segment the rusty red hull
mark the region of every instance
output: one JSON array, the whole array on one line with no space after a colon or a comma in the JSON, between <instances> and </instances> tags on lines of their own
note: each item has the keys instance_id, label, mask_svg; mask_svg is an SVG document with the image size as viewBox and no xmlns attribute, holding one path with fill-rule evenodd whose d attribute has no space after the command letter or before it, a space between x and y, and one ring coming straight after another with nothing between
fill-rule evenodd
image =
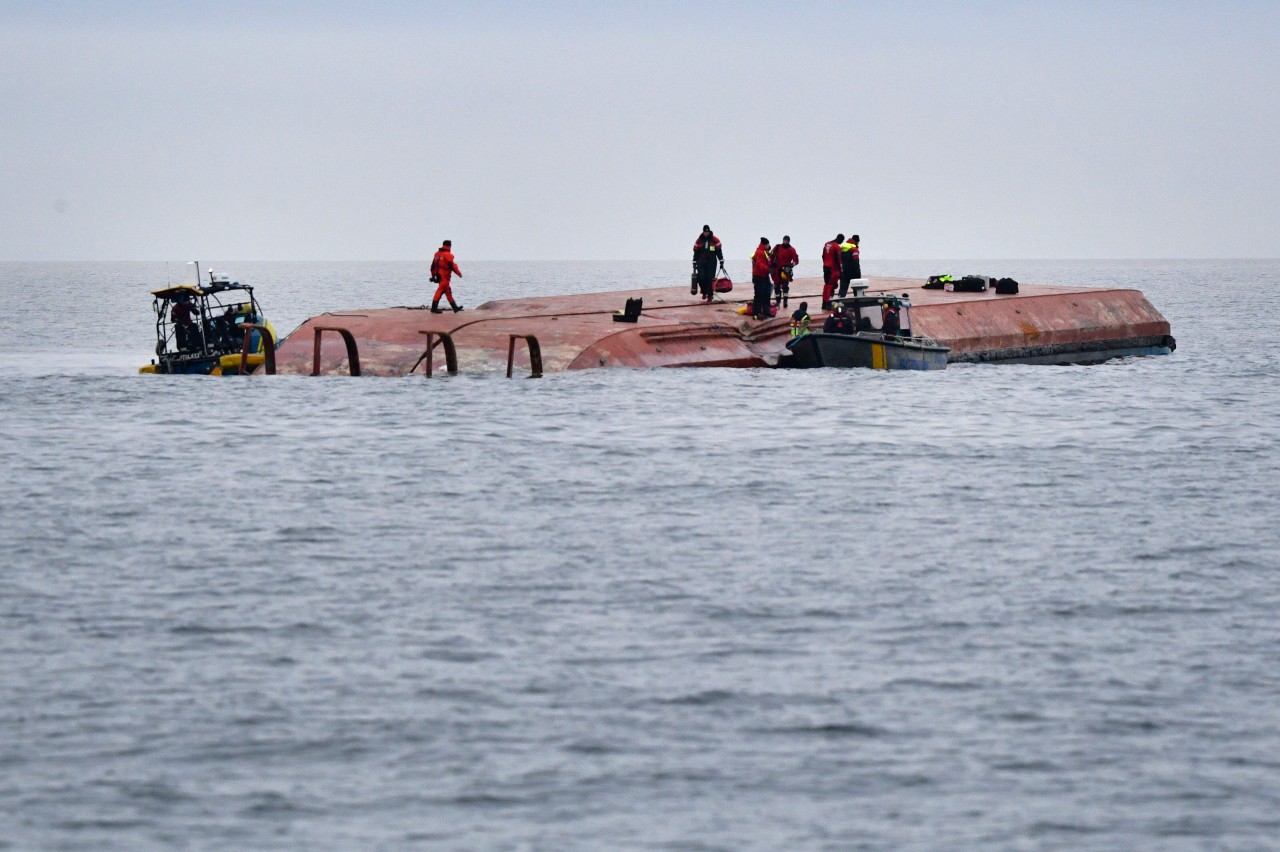
<instances>
[{"instance_id":1,"label":"rusty red hull","mask_svg":"<svg viewBox=\"0 0 1280 852\"><path fill-rule=\"evenodd\" d=\"M318 359L319 373L350 373L349 348L339 332L323 332L317 349L314 328L344 329L355 342L363 375L398 376L424 371L425 332L447 333L454 344L458 368L464 372L506 372L512 337L518 335L513 370L528 375L532 366L526 336L535 337L544 372L601 367L760 367L777 365L790 334L786 315L760 323L737 313L745 298L707 305L681 287L641 290L492 301L460 313L435 314L420 308L401 307L331 313L309 319L282 342L276 355L279 373L310 374ZM869 291L911 295L913 329L951 347L953 361L1011 361L1062 360L1065 352L1094 353L1098 361L1110 354L1157 350L1162 340L1172 349L1169 323L1137 290L1076 288L1050 285L1023 285L1019 294L957 293L924 289L917 279L872 278ZM820 304L821 280L800 278L792 286L792 306L806 300L811 307ZM612 321L628 298L643 298L643 311L635 324ZM437 346L432 358L435 372L444 372L443 347ZM825 313L810 311L819 328Z\"/></svg>"}]
</instances>

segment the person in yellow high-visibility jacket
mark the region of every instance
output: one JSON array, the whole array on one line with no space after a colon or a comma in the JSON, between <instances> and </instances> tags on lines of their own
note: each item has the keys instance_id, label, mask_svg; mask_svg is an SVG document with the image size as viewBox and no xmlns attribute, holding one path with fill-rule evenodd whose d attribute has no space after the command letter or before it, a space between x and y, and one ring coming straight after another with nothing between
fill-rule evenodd
<instances>
[{"instance_id":1,"label":"person in yellow high-visibility jacket","mask_svg":"<svg viewBox=\"0 0 1280 852\"><path fill-rule=\"evenodd\" d=\"M839 246L841 267L839 289L839 298L845 298L851 280L861 278L860 261L860 236L855 234Z\"/></svg>"},{"instance_id":2,"label":"person in yellow high-visibility jacket","mask_svg":"<svg viewBox=\"0 0 1280 852\"><path fill-rule=\"evenodd\" d=\"M790 323L790 330L792 339L810 333L811 320L807 308L807 302L801 302L797 311L793 312Z\"/></svg>"}]
</instances>

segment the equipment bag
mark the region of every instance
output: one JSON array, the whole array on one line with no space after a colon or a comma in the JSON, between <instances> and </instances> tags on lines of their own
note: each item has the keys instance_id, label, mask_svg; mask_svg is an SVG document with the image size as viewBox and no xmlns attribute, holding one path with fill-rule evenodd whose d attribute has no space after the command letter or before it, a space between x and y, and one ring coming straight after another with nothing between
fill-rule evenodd
<instances>
[{"instance_id":1,"label":"equipment bag","mask_svg":"<svg viewBox=\"0 0 1280 852\"><path fill-rule=\"evenodd\" d=\"M1011 278L1005 277L998 280L995 285L995 293L1004 295L1015 294L1019 293L1019 285L1017 281Z\"/></svg>"},{"instance_id":2,"label":"equipment bag","mask_svg":"<svg viewBox=\"0 0 1280 852\"><path fill-rule=\"evenodd\" d=\"M983 292L988 289L990 279L985 276L981 276L967 275L954 282L952 288L956 292Z\"/></svg>"},{"instance_id":3,"label":"equipment bag","mask_svg":"<svg viewBox=\"0 0 1280 852\"><path fill-rule=\"evenodd\" d=\"M713 286L714 292L720 293L729 292L733 290L733 284L726 272L719 278L715 279Z\"/></svg>"},{"instance_id":4,"label":"equipment bag","mask_svg":"<svg viewBox=\"0 0 1280 852\"><path fill-rule=\"evenodd\" d=\"M613 321L633 323L637 322L643 310L643 302L642 298L627 298L624 310L613 313Z\"/></svg>"}]
</instances>

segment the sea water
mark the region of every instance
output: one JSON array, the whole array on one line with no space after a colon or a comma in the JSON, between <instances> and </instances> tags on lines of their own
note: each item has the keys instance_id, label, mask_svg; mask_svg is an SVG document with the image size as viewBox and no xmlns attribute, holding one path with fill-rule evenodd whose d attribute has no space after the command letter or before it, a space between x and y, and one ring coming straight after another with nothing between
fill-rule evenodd
<instances>
[{"instance_id":1,"label":"sea water","mask_svg":"<svg viewBox=\"0 0 1280 852\"><path fill-rule=\"evenodd\" d=\"M0 264L0 848L712 849L1264 847L1280 838L1280 357L1280 261L936 262L869 263L868 274L988 274L1038 282L1140 288L1173 325L1177 352L1089 367L955 366L941 372L598 369L509 381L497 375L391 379L137 376L155 344L150 290L192 278L184 263ZM252 285L282 334L316 312L428 302L426 264L204 263ZM671 285L687 280L684 263L472 263L462 254L455 294L469 308L493 298Z\"/></svg>"}]
</instances>

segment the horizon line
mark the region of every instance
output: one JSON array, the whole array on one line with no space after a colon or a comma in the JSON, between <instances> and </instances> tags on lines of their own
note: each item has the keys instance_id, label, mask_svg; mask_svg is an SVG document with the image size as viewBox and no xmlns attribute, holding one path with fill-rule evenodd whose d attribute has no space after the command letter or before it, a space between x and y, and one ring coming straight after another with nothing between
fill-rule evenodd
<instances>
[{"instance_id":1,"label":"horizon line","mask_svg":"<svg viewBox=\"0 0 1280 852\"><path fill-rule=\"evenodd\" d=\"M987 261L1012 262L1122 262L1145 261L1179 262L1252 261L1280 261L1280 256L1224 256L1191 257L1137 256L1125 257L999 257L995 256L949 257L894 257L874 258L878 262L964 262ZM505 259L466 258L467 262L482 263L629 263L688 262L687 258L541 258ZM216 260L220 263L418 263L430 262L428 257L405 259L269 259L235 258ZM189 263L193 261L169 259L82 259L0 259L0 263ZM746 264L750 258L740 261Z\"/></svg>"}]
</instances>

